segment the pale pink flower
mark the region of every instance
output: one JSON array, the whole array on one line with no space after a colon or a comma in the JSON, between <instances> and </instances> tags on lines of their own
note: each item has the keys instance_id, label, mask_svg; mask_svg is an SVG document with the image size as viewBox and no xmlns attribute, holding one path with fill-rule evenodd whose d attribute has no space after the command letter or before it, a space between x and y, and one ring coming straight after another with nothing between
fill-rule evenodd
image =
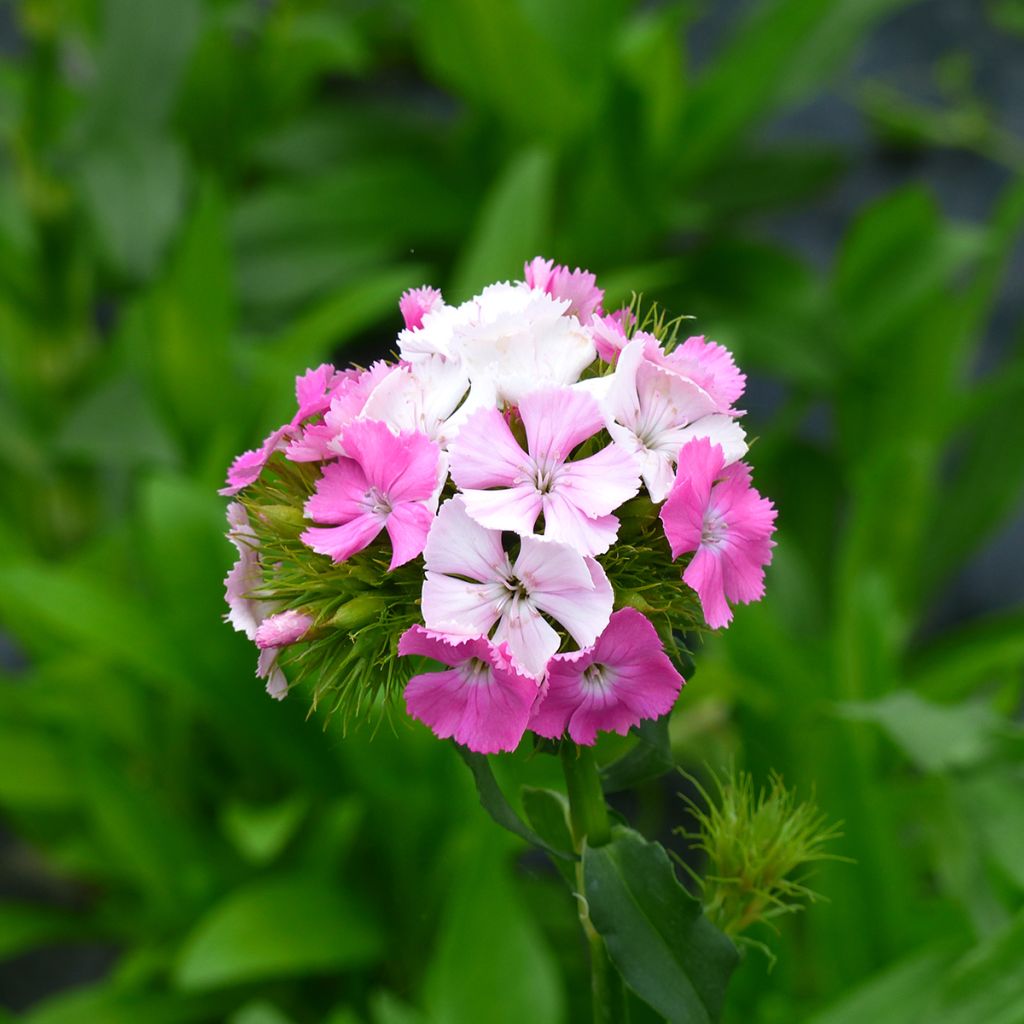
<instances>
[{"instance_id":1,"label":"pale pink flower","mask_svg":"<svg viewBox=\"0 0 1024 1024\"><path fill-rule=\"evenodd\" d=\"M229 608L226 619L238 632L244 632L250 640L256 640L261 626L273 613L278 606L276 602L259 599L258 594L263 581L258 551L258 540L251 526L245 507L239 502L231 502L226 510L229 525L228 538L238 551L238 558L225 579L226 598ZM287 693L287 679L276 663L278 648L267 648L260 650L256 675L267 682L266 689L271 696L280 701Z\"/></svg>"},{"instance_id":2,"label":"pale pink flower","mask_svg":"<svg viewBox=\"0 0 1024 1024\"><path fill-rule=\"evenodd\" d=\"M614 363L623 349L628 343L627 328L635 318L628 309L620 309L611 314L593 317L589 323L597 353L600 359L608 363Z\"/></svg>"},{"instance_id":3,"label":"pale pink flower","mask_svg":"<svg viewBox=\"0 0 1024 1024\"><path fill-rule=\"evenodd\" d=\"M742 463L726 466L722 448L705 437L690 441L680 452L676 481L660 513L674 559L688 552L696 552L683 574L683 580L699 594L706 621L711 628L719 628L731 622L732 612L727 601L748 603L764 596L764 567L771 563L776 509L751 486L750 468Z\"/></svg>"},{"instance_id":4,"label":"pale pink flower","mask_svg":"<svg viewBox=\"0 0 1024 1024\"><path fill-rule=\"evenodd\" d=\"M441 461L438 446L420 433L393 434L386 424L373 420L358 420L348 425L340 435L345 456L325 466L314 495L305 503L306 516L319 523L334 524L328 528L312 527L303 532L300 539L314 550L340 563L369 545L386 528L392 543L391 571L422 553L441 485Z\"/></svg>"},{"instance_id":5,"label":"pale pink flower","mask_svg":"<svg viewBox=\"0 0 1024 1024\"><path fill-rule=\"evenodd\" d=\"M368 398L375 388L393 371L394 367L380 359L363 371L351 371L340 381L331 394L322 419L310 423L288 445L285 452L287 458L295 462L324 461L333 458L342 453L340 438L341 431L363 413Z\"/></svg>"},{"instance_id":6,"label":"pale pink flower","mask_svg":"<svg viewBox=\"0 0 1024 1024\"><path fill-rule=\"evenodd\" d=\"M637 459L645 485L653 501L662 502L673 483L673 467L680 448L694 437L708 437L723 448L729 463L743 457L747 449L744 432L733 417L720 413L718 401L694 381L646 357L649 336L638 334L626 346L619 357L604 402L609 432L618 445Z\"/></svg>"},{"instance_id":7,"label":"pale pink flower","mask_svg":"<svg viewBox=\"0 0 1024 1024\"><path fill-rule=\"evenodd\" d=\"M731 413L733 406L745 390L746 376L737 368L730 350L716 343L705 341L703 336L692 336L666 354L654 337L646 334L645 357L670 371L692 380L705 390L715 400L718 412Z\"/></svg>"},{"instance_id":8,"label":"pale pink flower","mask_svg":"<svg viewBox=\"0 0 1024 1024\"><path fill-rule=\"evenodd\" d=\"M530 287L547 293L560 300L569 300L568 314L577 317L581 323L587 324L595 314L600 312L604 294L603 289L597 287L595 275L579 268L571 271L567 266L553 264L553 260L546 260L539 256L524 265L524 279Z\"/></svg>"},{"instance_id":9,"label":"pale pink flower","mask_svg":"<svg viewBox=\"0 0 1024 1024\"><path fill-rule=\"evenodd\" d=\"M506 645L496 646L485 638L451 638L437 636L417 625L408 629L399 642L398 651L402 656L415 655L429 658L448 666L448 671L421 673L411 679L403 693L408 713L430 727L439 738L450 738L473 751L486 754L515 750L524 733L539 689L536 680L520 673L514 668Z\"/></svg>"},{"instance_id":10,"label":"pale pink flower","mask_svg":"<svg viewBox=\"0 0 1024 1024\"><path fill-rule=\"evenodd\" d=\"M430 286L423 286L415 289L410 289L403 293L399 301L399 306L407 330L417 330L422 327L424 316L443 305L443 299L440 291Z\"/></svg>"},{"instance_id":11,"label":"pale pink flower","mask_svg":"<svg viewBox=\"0 0 1024 1024\"><path fill-rule=\"evenodd\" d=\"M257 677L266 681L265 689L269 696L276 700L282 700L288 695L288 681L283 671L277 664L279 648L275 647L261 649L259 654L256 673Z\"/></svg>"},{"instance_id":12,"label":"pale pink flower","mask_svg":"<svg viewBox=\"0 0 1024 1024\"><path fill-rule=\"evenodd\" d=\"M638 463L623 449L611 443L583 460L569 461L575 448L604 428L604 416L593 397L570 387L535 391L522 398L518 408L526 432L528 453L520 447L503 416L494 408L481 409L471 415L450 448L452 478L461 490L468 515L486 528L531 534L539 515L544 514L544 538L570 544L586 556L606 552L616 537L619 523L612 511L637 493L639 486Z\"/></svg>"},{"instance_id":13,"label":"pale pink flower","mask_svg":"<svg viewBox=\"0 0 1024 1024\"><path fill-rule=\"evenodd\" d=\"M411 364L401 364L395 367L379 381L369 395L361 413L363 417L383 421L394 431L418 432L424 434L445 450L458 428L462 415L456 411L466 394L469 382L459 363L437 355L429 355Z\"/></svg>"},{"instance_id":14,"label":"pale pink flower","mask_svg":"<svg viewBox=\"0 0 1024 1024\"><path fill-rule=\"evenodd\" d=\"M568 545L533 536L522 537L514 563L503 549L501 532L484 528L469 517L459 496L443 504L432 527L424 551L426 573L422 593L422 615L429 631L465 637L490 637L497 645L505 641L518 668L533 676L540 676L561 642L560 634L545 620L545 614L562 626L582 648L593 642L607 623L612 607L612 589L603 569L594 559L585 557Z\"/></svg>"},{"instance_id":15,"label":"pale pink flower","mask_svg":"<svg viewBox=\"0 0 1024 1024\"><path fill-rule=\"evenodd\" d=\"M262 649L288 646L297 642L306 634L313 623L313 619L308 615L298 610L287 610L272 615L262 621L258 627L253 638L258 648Z\"/></svg>"},{"instance_id":16,"label":"pale pink flower","mask_svg":"<svg viewBox=\"0 0 1024 1024\"><path fill-rule=\"evenodd\" d=\"M528 727L540 735L554 739L568 732L572 741L586 745L594 744L598 730L625 734L642 720L657 718L671 710L684 681L665 653L657 631L646 617L633 608L625 608L612 615L606 628L593 645L580 652L555 655L548 666L548 687Z\"/></svg>"}]
</instances>

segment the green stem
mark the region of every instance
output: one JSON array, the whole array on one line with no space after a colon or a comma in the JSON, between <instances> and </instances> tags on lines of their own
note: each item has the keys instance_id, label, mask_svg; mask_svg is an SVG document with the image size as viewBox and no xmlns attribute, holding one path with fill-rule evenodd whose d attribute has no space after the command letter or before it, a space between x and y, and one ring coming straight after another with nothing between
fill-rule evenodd
<instances>
[{"instance_id":1,"label":"green stem","mask_svg":"<svg viewBox=\"0 0 1024 1024\"><path fill-rule=\"evenodd\" d=\"M590 747L579 747L567 741L562 744L560 753L567 786L574 843L579 851L585 838L589 846L596 847L606 844L611 838L608 814L593 752Z\"/></svg>"},{"instance_id":2,"label":"green stem","mask_svg":"<svg viewBox=\"0 0 1024 1024\"><path fill-rule=\"evenodd\" d=\"M584 844L595 847L608 843L611 837L608 813L592 749L565 741L560 752L569 801L571 829L576 853L582 853ZM577 901L581 926L588 943L591 971L591 989L594 1024L611 1024L619 1017L613 1006L611 986L611 968L603 940L592 924L584 891L583 863L581 859L576 865Z\"/></svg>"}]
</instances>

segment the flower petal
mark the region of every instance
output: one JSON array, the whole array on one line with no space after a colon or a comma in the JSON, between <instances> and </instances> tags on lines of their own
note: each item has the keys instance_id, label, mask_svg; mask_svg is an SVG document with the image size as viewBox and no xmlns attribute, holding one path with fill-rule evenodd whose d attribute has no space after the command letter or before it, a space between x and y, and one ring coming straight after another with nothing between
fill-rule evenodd
<instances>
[{"instance_id":1,"label":"flower petal","mask_svg":"<svg viewBox=\"0 0 1024 1024\"><path fill-rule=\"evenodd\" d=\"M569 387L538 390L524 396L518 405L525 429L530 454L536 461L564 462L576 446L596 433L604 426L604 418L595 399L584 391Z\"/></svg>"},{"instance_id":2,"label":"flower petal","mask_svg":"<svg viewBox=\"0 0 1024 1024\"><path fill-rule=\"evenodd\" d=\"M370 486L362 467L355 460L343 457L324 466L322 474L316 485L315 492L307 501L304 510L306 516L319 523L332 524L342 524L366 512L365 500Z\"/></svg>"},{"instance_id":3,"label":"flower petal","mask_svg":"<svg viewBox=\"0 0 1024 1024\"><path fill-rule=\"evenodd\" d=\"M502 414L496 408L481 408L469 417L450 446L450 470L453 479L461 490L512 486L529 476L530 460L514 438Z\"/></svg>"},{"instance_id":4,"label":"flower petal","mask_svg":"<svg viewBox=\"0 0 1024 1024\"><path fill-rule=\"evenodd\" d=\"M341 525L325 528L312 527L306 530L300 535L301 541L318 553L330 556L336 562L341 562L367 547L384 527L384 519L377 514L363 513Z\"/></svg>"},{"instance_id":5,"label":"flower petal","mask_svg":"<svg viewBox=\"0 0 1024 1024\"><path fill-rule=\"evenodd\" d=\"M475 522L467 513L462 499L457 497L444 502L431 528L424 551L426 567L436 573L452 574L484 582L504 580L510 571L508 558L503 549L499 532L487 529Z\"/></svg>"},{"instance_id":6,"label":"flower petal","mask_svg":"<svg viewBox=\"0 0 1024 1024\"><path fill-rule=\"evenodd\" d=\"M419 556L423 551L429 531L434 519L433 513L424 503L414 502L402 502L394 506L384 522L391 541L393 554L389 569L391 571Z\"/></svg>"},{"instance_id":7,"label":"flower petal","mask_svg":"<svg viewBox=\"0 0 1024 1024\"><path fill-rule=\"evenodd\" d=\"M469 637L484 636L491 630L500 615L500 604L504 591L503 584L469 582L427 570L422 589L421 606L424 622L431 631Z\"/></svg>"}]
</instances>

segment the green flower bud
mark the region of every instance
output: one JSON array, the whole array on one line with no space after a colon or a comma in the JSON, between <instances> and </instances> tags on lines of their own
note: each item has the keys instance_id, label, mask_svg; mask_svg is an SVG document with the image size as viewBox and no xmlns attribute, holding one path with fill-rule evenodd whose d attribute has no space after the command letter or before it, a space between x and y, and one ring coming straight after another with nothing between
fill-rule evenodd
<instances>
[{"instance_id":1,"label":"green flower bud","mask_svg":"<svg viewBox=\"0 0 1024 1024\"><path fill-rule=\"evenodd\" d=\"M331 625L341 629L352 630L368 624L378 619L386 607L384 599L375 595L366 594L355 597L344 603L330 620Z\"/></svg>"}]
</instances>

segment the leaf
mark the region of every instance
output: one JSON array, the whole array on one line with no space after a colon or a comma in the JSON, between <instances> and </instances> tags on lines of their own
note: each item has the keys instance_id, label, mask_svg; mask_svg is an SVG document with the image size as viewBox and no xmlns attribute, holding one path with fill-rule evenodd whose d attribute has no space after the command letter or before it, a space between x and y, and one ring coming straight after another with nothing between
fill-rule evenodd
<instances>
[{"instance_id":1,"label":"leaf","mask_svg":"<svg viewBox=\"0 0 1024 1024\"><path fill-rule=\"evenodd\" d=\"M262 1000L258 1000L246 1004L230 1017L228 1024L294 1024L293 1019L287 1016L272 1003Z\"/></svg>"},{"instance_id":2,"label":"leaf","mask_svg":"<svg viewBox=\"0 0 1024 1024\"><path fill-rule=\"evenodd\" d=\"M122 990L113 980L81 990L77 989L48 998L18 1019L25 1024L99 1024L139 1024L142 1020L148 1024L190 1024L223 1018L223 1007L206 1000L187 999L173 993L147 994Z\"/></svg>"},{"instance_id":3,"label":"leaf","mask_svg":"<svg viewBox=\"0 0 1024 1024\"><path fill-rule=\"evenodd\" d=\"M98 466L146 467L175 465L180 460L176 448L156 414L139 380L130 373L121 373L102 384L71 408L54 441L55 449L62 454L85 459Z\"/></svg>"},{"instance_id":4,"label":"leaf","mask_svg":"<svg viewBox=\"0 0 1024 1024\"><path fill-rule=\"evenodd\" d=\"M1024 891L1024 779L1019 766L986 771L963 780L957 780L957 792L963 815L981 837L985 851L990 859L1019 890Z\"/></svg>"},{"instance_id":5,"label":"leaf","mask_svg":"<svg viewBox=\"0 0 1024 1024\"><path fill-rule=\"evenodd\" d=\"M184 942L174 972L176 984L185 991L198 991L260 979L330 973L358 968L374 963L384 952L383 938L376 924L349 895L339 890L329 879L305 876L263 879L233 891L204 916Z\"/></svg>"},{"instance_id":6,"label":"leaf","mask_svg":"<svg viewBox=\"0 0 1024 1024\"><path fill-rule=\"evenodd\" d=\"M500 837L491 830L468 837L453 877L454 885L424 984L425 1016L434 1024L523 1024L559 1024L564 1020L565 996L555 958L510 880Z\"/></svg>"},{"instance_id":7,"label":"leaf","mask_svg":"<svg viewBox=\"0 0 1024 1024\"><path fill-rule=\"evenodd\" d=\"M454 744L460 756L472 772L481 804L496 823L533 845L539 847L555 857L570 860L576 859L569 849L559 849L551 845L526 825L508 802L492 772L487 756L475 753L460 745Z\"/></svg>"},{"instance_id":8,"label":"leaf","mask_svg":"<svg viewBox=\"0 0 1024 1024\"><path fill-rule=\"evenodd\" d=\"M88 927L89 922L66 910L28 904L0 903L0 961L39 947L87 936L94 939L95 935Z\"/></svg>"},{"instance_id":9,"label":"leaf","mask_svg":"<svg viewBox=\"0 0 1024 1024\"><path fill-rule=\"evenodd\" d=\"M630 732L636 736L637 741L633 748L621 757L601 770L602 787L606 793L616 792L662 776L674 766L669 737L669 716L665 715L660 718L644 720Z\"/></svg>"},{"instance_id":10,"label":"leaf","mask_svg":"<svg viewBox=\"0 0 1024 1024\"><path fill-rule=\"evenodd\" d=\"M521 790L521 800L527 820L538 835L553 848L561 850L571 850L573 846L570 823L568 801L564 794L551 790L525 786ZM575 866L567 859L555 857L552 862L571 889L575 890L577 883Z\"/></svg>"},{"instance_id":11,"label":"leaf","mask_svg":"<svg viewBox=\"0 0 1024 1024\"><path fill-rule=\"evenodd\" d=\"M872 977L849 993L845 994L833 1005L812 1017L806 1024L918 1024L921 1015L922 993L930 991L939 985L956 958L956 948L943 945L916 953Z\"/></svg>"},{"instance_id":12,"label":"leaf","mask_svg":"<svg viewBox=\"0 0 1024 1024\"><path fill-rule=\"evenodd\" d=\"M512 161L492 187L482 206L477 222L460 255L450 290L449 302L468 298L488 282L521 278L523 264L543 251L549 230L555 166L549 154L541 149L532 149L521 154Z\"/></svg>"},{"instance_id":13,"label":"leaf","mask_svg":"<svg viewBox=\"0 0 1024 1024\"><path fill-rule=\"evenodd\" d=\"M146 278L153 273L175 231L184 202L186 179L186 158L180 146L168 138L147 134L131 134L97 144L82 157L80 172L85 203L107 257L118 272L131 278Z\"/></svg>"},{"instance_id":14,"label":"leaf","mask_svg":"<svg viewBox=\"0 0 1024 1024\"><path fill-rule=\"evenodd\" d=\"M74 804L79 794L78 781L67 756L66 742L61 735L28 728L24 725L0 719L0 805L10 808L31 808L37 811L64 809Z\"/></svg>"},{"instance_id":15,"label":"leaf","mask_svg":"<svg viewBox=\"0 0 1024 1024\"><path fill-rule=\"evenodd\" d=\"M102 7L101 40L97 63L98 72L89 113L93 123L92 131L102 133L111 127L151 130L162 123L170 113L182 74L200 28L200 0L179 0L171 6L160 0L104 0Z\"/></svg>"},{"instance_id":16,"label":"leaf","mask_svg":"<svg viewBox=\"0 0 1024 1024\"><path fill-rule=\"evenodd\" d=\"M938 772L970 766L988 757L1000 732L1005 730L1004 721L990 707L977 703L950 705L935 704L909 691L895 691L876 701L842 704L839 712L848 719L873 722L881 726L889 736L920 769L927 772Z\"/></svg>"},{"instance_id":17,"label":"leaf","mask_svg":"<svg viewBox=\"0 0 1024 1024\"><path fill-rule=\"evenodd\" d=\"M225 807L221 819L224 832L243 856L251 863L262 866L268 864L278 857L293 837L307 814L309 805L306 798L297 793L287 799L271 805L254 805L231 800Z\"/></svg>"},{"instance_id":18,"label":"leaf","mask_svg":"<svg viewBox=\"0 0 1024 1024\"><path fill-rule=\"evenodd\" d=\"M583 855L584 890L593 924L604 939L609 956L631 989L673 1024L709 1024L719 1019L729 978L739 959L735 945L702 915L700 903L680 885L665 849L629 829L616 827L611 842L598 848L585 847Z\"/></svg>"}]
</instances>

